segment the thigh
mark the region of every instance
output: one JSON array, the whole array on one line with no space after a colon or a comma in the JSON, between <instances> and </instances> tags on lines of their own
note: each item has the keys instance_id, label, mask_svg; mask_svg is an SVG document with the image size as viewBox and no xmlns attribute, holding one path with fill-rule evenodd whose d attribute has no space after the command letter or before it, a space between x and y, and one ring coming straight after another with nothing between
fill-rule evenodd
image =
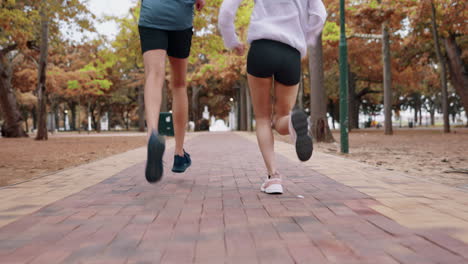
<instances>
[{"instance_id":1,"label":"thigh","mask_svg":"<svg viewBox=\"0 0 468 264\"><path fill-rule=\"evenodd\" d=\"M145 70L145 74L148 78L148 75L153 74L165 75L165 69L166 51L164 50L159 49L157 50L150 50L144 53L143 56L144 66Z\"/></svg>"},{"instance_id":2,"label":"thigh","mask_svg":"<svg viewBox=\"0 0 468 264\"><path fill-rule=\"evenodd\" d=\"M169 56L169 59L171 71L171 79L172 85L170 85L174 88L182 88L180 87L186 88L186 78L188 63L188 58L182 59Z\"/></svg>"},{"instance_id":3,"label":"thigh","mask_svg":"<svg viewBox=\"0 0 468 264\"><path fill-rule=\"evenodd\" d=\"M272 78L262 78L256 77L248 73L248 81L252 102L254 109L256 119L265 118L271 118L272 114L271 93L270 93L272 85Z\"/></svg>"},{"instance_id":4,"label":"thigh","mask_svg":"<svg viewBox=\"0 0 468 264\"><path fill-rule=\"evenodd\" d=\"M169 31L168 46L168 56L176 58L183 59L188 58L190 54L191 45L193 33L193 28L188 28L188 29L176 31Z\"/></svg>"},{"instance_id":5,"label":"thigh","mask_svg":"<svg viewBox=\"0 0 468 264\"><path fill-rule=\"evenodd\" d=\"M140 40L142 52L144 55L147 51L158 50L165 50L167 51L169 42L168 44L169 36L168 31L158 29L154 28L142 27L141 26L137 29L139 29Z\"/></svg>"},{"instance_id":6,"label":"thigh","mask_svg":"<svg viewBox=\"0 0 468 264\"><path fill-rule=\"evenodd\" d=\"M293 108L296 102L297 98L298 88L299 84L288 86L278 82L279 81L275 81L275 107L274 105L275 112L275 116L279 117L288 115Z\"/></svg>"}]
</instances>

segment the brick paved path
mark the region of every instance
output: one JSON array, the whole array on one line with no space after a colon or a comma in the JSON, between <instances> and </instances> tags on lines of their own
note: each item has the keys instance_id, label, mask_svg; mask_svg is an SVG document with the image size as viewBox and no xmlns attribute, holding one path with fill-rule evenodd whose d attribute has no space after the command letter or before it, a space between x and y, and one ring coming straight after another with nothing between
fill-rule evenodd
<instances>
[{"instance_id":1,"label":"brick paved path","mask_svg":"<svg viewBox=\"0 0 468 264\"><path fill-rule=\"evenodd\" d=\"M147 184L143 176L144 163L136 164L101 182L53 203L0 228L0 263L42 263L46 264L63 263L272 263L286 264L290 263L391 264L457 264L468 263L468 244L454 238L449 233L457 231L438 228L407 228L373 209L383 205L378 200L321 174L286 156L278 155L279 169L286 178L284 183L285 195L271 196L259 192L259 188L266 174L257 146L251 139L232 133L228 134L202 134L189 140L186 148L193 156L193 165L186 174L174 174L169 171L172 161L171 155L166 155L166 173L162 181L155 185ZM323 167L339 165L338 161L332 164L319 164ZM0 188L0 194L12 190ZM281 148L293 148L282 144Z\"/></svg>"}]
</instances>

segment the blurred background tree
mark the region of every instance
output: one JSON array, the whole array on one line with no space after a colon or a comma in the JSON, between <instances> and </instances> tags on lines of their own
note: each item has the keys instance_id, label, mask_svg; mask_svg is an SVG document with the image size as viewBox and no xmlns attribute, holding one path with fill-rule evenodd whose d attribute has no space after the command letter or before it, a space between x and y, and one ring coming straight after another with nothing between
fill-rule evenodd
<instances>
[{"instance_id":1,"label":"blurred background tree","mask_svg":"<svg viewBox=\"0 0 468 264\"><path fill-rule=\"evenodd\" d=\"M69 112L69 130L80 130L89 127L100 132L100 120L108 112L109 128L145 130L143 96L144 72L137 25L139 10L138 0L124 17L105 17L99 19L114 22L119 26L115 38L101 36L76 40L63 33L63 27L81 31L94 31L95 15L87 8L87 1L69 1L49 0L35 1L8 0L0 2L0 96L2 135L8 137L27 136L26 131L43 127L48 112L57 126L66 129L65 122ZM411 110L414 114L410 125L423 125L423 112L428 113L430 125L436 125L436 115L445 111L450 120L445 120L446 127L468 108L468 42L466 22L468 15L465 0L399 0L357 0L347 2L347 30L349 61L349 99L350 129L356 129L371 124L362 118L363 114L370 117L380 114L384 107L384 69L382 33L386 30L388 37L391 80L390 107L397 120L404 111ZM238 57L225 48L217 27L217 17L222 0L207 0L203 11L195 14L194 35L188 73L189 116L199 130L204 106L208 107L211 114L218 119L227 119L233 109L237 117L237 129L252 130L254 121L246 79L245 57ZM339 119L338 86L338 51L339 27L338 0L324 0L329 15L322 35L321 50L311 48L312 56L303 61L302 80L297 105L316 113L320 111L323 128L315 124L313 134L332 135L327 131L329 118L332 130ZM242 1L236 21L237 30L241 40L246 41L248 24L254 1ZM162 111L171 110L170 77L167 70ZM47 21L48 37L44 39L45 21ZM47 133L40 131L38 138L45 139ZM325 103L317 108L317 102Z\"/></svg>"}]
</instances>

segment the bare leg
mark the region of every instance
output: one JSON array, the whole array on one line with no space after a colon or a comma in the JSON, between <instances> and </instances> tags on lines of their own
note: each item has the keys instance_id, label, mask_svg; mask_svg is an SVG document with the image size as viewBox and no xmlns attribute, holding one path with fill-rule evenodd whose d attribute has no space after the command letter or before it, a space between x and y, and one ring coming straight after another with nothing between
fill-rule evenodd
<instances>
[{"instance_id":1,"label":"bare leg","mask_svg":"<svg viewBox=\"0 0 468 264\"><path fill-rule=\"evenodd\" d=\"M312 138L310 136L308 132L308 128L307 115L302 110L296 111L291 115L292 109L296 101L298 85L290 86L286 86L279 83L275 83L275 95L276 99L274 120L276 129L280 134L285 135L289 134L292 135L297 155L300 161L305 161L309 160L312 154L313 148ZM293 131L288 131L291 127Z\"/></svg>"},{"instance_id":2,"label":"bare leg","mask_svg":"<svg viewBox=\"0 0 468 264\"><path fill-rule=\"evenodd\" d=\"M188 59L182 59L171 57L169 57L170 64L171 68L171 85L173 100L173 115L176 145L175 146L175 155L184 156L183 148L186 129L187 124L188 120L188 105L187 88L186 75L187 71Z\"/></svg>"},{"instance_id":3,"label":"bare leg","mask_svg":"<svg viewBox=\"0 0 468 264\"><path fill-rule=\"evenodd\" d=\"M147 127L148 128L147 132L148 138L149 138L153 130L158 130L158 125L160 109L162 98L162 89L165 76L165 68L166 50L152 50L144 53L143 56L145 71L145 83L144 96L146 117Z\"/></svg>"},{"instance_id":4,"label":"bare leg","mask_svg":"<svg viewBox=\"0 0 468 264\"><path fill-rule=\"evenodd\" d=\"M248 80L250 91L252 98L252 102L255 114L257 140L269 175L274 175L276 171L274 148L274 139L271 126L272 107L270 90L272 86L272 78L259 78L248 74Z\"/></svg>"},{"instance_id":5,"label":"bare leg","mask_svg":"<svg viewBox=\"0 0 468 264\"><path fill-rule=\"evenodd\" d=\"M279 134L284 135L289 135L289 125L290 113L295 104L297 96L298 90L298 85L290 86L286 86L278 82L275 82L275 96L276 100L274 108L275 109L275 113L273 118L276 130Z\"/></svg>"}]
</instances>

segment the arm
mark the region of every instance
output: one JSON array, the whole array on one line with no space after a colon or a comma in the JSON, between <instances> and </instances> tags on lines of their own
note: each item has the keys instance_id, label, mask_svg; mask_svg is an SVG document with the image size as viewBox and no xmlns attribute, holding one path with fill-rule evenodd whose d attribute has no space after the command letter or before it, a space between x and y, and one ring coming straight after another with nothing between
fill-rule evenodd
<instances>
[{"instance_id":1,"label":"arm","mask_svg":"<svg viewBox=\"0 0 468 264\"><path fill-rule=\"evenodd\" d=\"M326 20L327 14L325 7L321 0L309 0L308 5L307 15L308 15L307 19L306 40L308 45L315 46L317 39L321 33Z\"/></svg>"},{"instance_id":2,"label":"arm","mask_svg":"<svg viewBox=\"0 0 468 264\"><path fill-rule=\"evenodd\" d=\"M197 11L201 11L205 5L205 0L196 0L195 5Z\"/></svg>"},{"instance_id":3,"label":"arm","mask_svg":"<svg viewBox=\"0 0 468 264\"><path fill-rule=\"evenodd\" d=\"M234 22L237 11L240 4L242 0L224 0L221 6L218 19L218 26L222 36L224 40L224 43L226 47L231 49L236 47L241 44L239 41L235 31L235 27Z\"/></svg>"}]
</instances>

